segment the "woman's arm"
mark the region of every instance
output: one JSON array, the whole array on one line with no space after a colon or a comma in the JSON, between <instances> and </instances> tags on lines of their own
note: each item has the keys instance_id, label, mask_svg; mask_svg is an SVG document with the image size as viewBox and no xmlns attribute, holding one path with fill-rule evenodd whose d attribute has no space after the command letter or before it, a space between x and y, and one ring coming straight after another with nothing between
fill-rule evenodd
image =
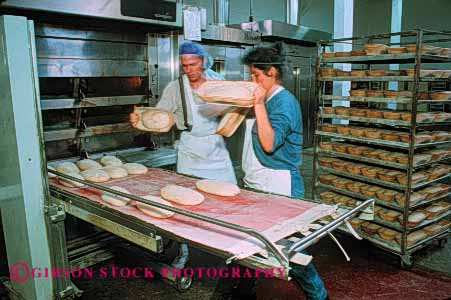
<instances>
[{"instance_id":1,"label":"woman's arm","mask_svg":"<svg viewBox=\"0 0 451 300\"><path fill-rule=\"evenodd\" d=\"M265 105L266 96L266 92L262 87L258 87L254 93L255 96L254 109L257 125L257 132L259 141L262 147L265 152L270 153L273 151L274 139L274 130L270 122L267 111Z\"/></svg>"}]
</instances>

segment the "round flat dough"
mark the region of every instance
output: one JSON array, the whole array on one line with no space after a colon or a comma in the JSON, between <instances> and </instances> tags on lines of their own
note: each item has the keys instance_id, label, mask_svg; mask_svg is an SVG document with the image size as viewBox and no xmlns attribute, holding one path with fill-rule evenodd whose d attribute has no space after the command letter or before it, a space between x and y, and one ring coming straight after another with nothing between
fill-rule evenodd
<instances>
[{"instance_id":1,"label":"round flat dough","mask_svg":"<svg viewBox=\"0 0 451 300\"><path fill-rule=\"evenodd\" d=\"M111 178L114 179L124 178L124 177L128 176L128 173L126 169L121 167L109 166L107 166L102 169L102 170L106 171Z\"/></svg>"},{"instance_id":2,"label":"round flat dough","mask_svg":"<svg viewBox=\"0 0 451 300\"><path fill-rule=\"evenodd\" d=\"M68 173L79 173L80 171L76 164L75 164L71 162L65 162L58 164L56 167L56 171L67 174Z\"/></svg>"},{"instance_id":3,"label":"round flat dough","mask_svg":"<svg viewBox=\"0 0 451 300\"><path fill-rule=\"evenodd\" d=\"M137 208L145 214L156 218L168 218L174 215L174 212L159 208L139 202L136 202L136 204ZM160 197L158 197L150 195L147 195L143 197L142 198L156 202L169 206L173 207L173 205L169 202L165 200Z\"/></svg>"},{"instance_id":4,"label":"round flat dough","mask_svg":"<svg viewBox=\"0 0 451 300\"><path fill-rule=\"evenodd\" d=\"M213 180L204 179L206 180L200 180L196 182L196 186L198 190L208 193L221 196L235 196L239 194L240 190L238 186L234 184L228 182Z\"/></svg>"},{"instance_id":5,"label":"round flat dough","mask_svg":"<svg viewBox=\"0 0 451 300\"><path fill-rule=\"evenodd\" d=\"M108 156L104 156L100 159L100 163L105 166L112 166L119 167L123 165L122 161L118 158L114 156L106 155Z\"/></svg>"},{"instance_id":6,"label":"round flat dough","mask_svg":"<svg viewBox=\"0 0 451 300\"><path fill-rule=\"evenodd\" d=\"M171 125L171 119L170 115L166 112L162 111L155 111L151 110L153 111L148 111L142 114L142 122L144 126L150 129L162 129L167 127Z\"/></svg>"},{"instance_id":7,"label":"round flat dough","mask_svg":"<svg viewBox=\"0 0 451 300\"><path fill-rule=\"evenodd\" d=\"M55 178L58 176L52 173L48 172L48 178ZM57 170L53 167L49 165L46 167L50 170L55 171Z\"/></svg>"},{"instance_id":8,"label":"round flat dough","mask_svg":"<svg viewBox=\"0 0 451 300\"><path fill-rule=\"evenodd\" d=\"M89 170L82 171L81 174L84 178L86 180L90 182L97 183L105 182L111 179L110 178L110 177L106 171L99 169L87 169Z\"/></svg>"},{"instance_id":9,"label":"round flat dough","mask_svg":"<svg viewBox=\"0 0 451 300\"><path fill-rule=\"evenodd\" d=\"M92 169L98 169L102 168L102 165L95 161L90 159L85 159L81 160L76 162L76 163L79 169L83 171L85 170Z\"/></svg>"},{"instance_id":10,"label":"round flat dough","mask_svg":"<svg viewBox=\"0 0 451 300\"><path fill-rule=\"evenodd\" d=\"M60 177L58 177L58 181L63 185L69 187L80 187L84 186L84 184L68 179ZM79 173L71 172L73 173L69 172L67 173L63 173L73 177L74 177L78 179L85 180Z\"/></svg>"},{"instance_id":11,"label":"round flat dough","mask_svg":"<svg viewBox=\"0 0 451 300\"><path fill-rule=\"evenodd\" d=\"M186 205L198 205L204 201L204 196L198 192L191 189L171 184L161 189L161 193L162 197L168 200L179 204Z\"/></svg>"},{"instance_id":12,"label":"round flat dough","mask_svg":"<svg viewBox=\"0 0 451 300\"><path fill-rule=\"evenodd\" d=\"M124 168L127 170L128 174L133 175L143 174L147 173L148 170L147 167L141 164L137 163L127 163L123 165L123 169Z\"/></svg>"},{"instance_id":13,"label":"round flat dough","mask_svg":"<svg viewBox=\"0 0 451 300\"><path fill-rule=\"evenodd\" d=\"M111 205L121 207L121 206L125 206L130 202L129 198L124 197L107 192L104 191L101 196L101 199ZM117 186L111 186L110 188L117 191L130 194L130 193L127 189Z\"/></svg>"}]
</instances>

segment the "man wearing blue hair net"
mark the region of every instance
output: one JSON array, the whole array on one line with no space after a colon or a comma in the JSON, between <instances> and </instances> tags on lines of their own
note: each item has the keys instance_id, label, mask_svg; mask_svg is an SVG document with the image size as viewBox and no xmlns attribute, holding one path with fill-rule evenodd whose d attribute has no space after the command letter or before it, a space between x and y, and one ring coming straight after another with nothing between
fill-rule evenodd
<instances>
[{"instance_id":1,"label":"man wearing blue hair net","mask_svg":"<svg viewBox=\"0 0 451 300\"><path fill-rule=\"evenodd\" d=\"M215 133L219 121L217 117L208 116L204 113L206 104L196 97L195 91L207 80L223 80L221 75L209 69L212 61L209 55L200 44L188 41L180 45L179 49L180 63L184 74L180 78L169 83L163 92L157 107L175 114L177 128L183 131L177 146L177 172L198 177L225 181L236 183L236 178L227 148L222 136ZM134 127L138 120L137 114L131 114L130 121Z\"/></svg>"}]
</instances>

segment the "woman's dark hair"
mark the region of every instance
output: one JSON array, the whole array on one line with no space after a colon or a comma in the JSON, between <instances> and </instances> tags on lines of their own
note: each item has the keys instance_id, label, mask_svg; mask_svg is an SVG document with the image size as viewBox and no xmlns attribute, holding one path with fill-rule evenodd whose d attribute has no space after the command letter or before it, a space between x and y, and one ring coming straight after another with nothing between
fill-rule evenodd
<instances>
[{"instance_id":1,"label":"woman's dark hair","mask_svg":"<svg viewBox=\"0 0 451 300\"><path fill-rule=\"evenodd\" d=\"M247 53L242 59L242 63L249 66L252 66L263 71L266 75L272 66L277 70L276 80L282 81L283 77L283 65L281 53L282 49L281 43L277 43L272 47L262 47L256 48Z\"/></svg>"}]
</instances>

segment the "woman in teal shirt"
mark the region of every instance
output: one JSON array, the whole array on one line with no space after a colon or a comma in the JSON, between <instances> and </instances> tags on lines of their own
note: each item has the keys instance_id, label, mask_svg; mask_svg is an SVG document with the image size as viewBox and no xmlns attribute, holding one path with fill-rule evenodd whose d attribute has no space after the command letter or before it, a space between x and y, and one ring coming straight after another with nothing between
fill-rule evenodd
<instances>
[{"instance_id":1,"label":"woman in teal shirt","mask_svg":"<svg viewBox=\"0 0 451 300\"><path fill-rule=\"evenodd\" d=\"M247 186L260 190L295 197L302 197L304 193L304 187L299 168L301 163L302 143L302 116L299 101L281 85L283 73L280 49L276 48L257 48L248 53L243 59L243 63L249 66L253 81L260 85L255 92L255 98L254 106L255 120L247 120L245 143L243 155L243 170L245 174L244 181ZM290 274L303 290L309 300L323 300L328 298L324 285L312 263L306 266L293 265ZM249 291L249 283L243 282L247 287Z\"/></svg>"},{"instance_id":2,"label":"woman in teal shirt","mask_svg":"<svg viewBox=\"0 0 451 300\"><path fill-rule=\"evenodd\" d=\"M250 52L243 60L245 64L249 66L253 81L259 84L259 88L255 92L256 99L254 105L255 119L246 119L246 133L242 163L245 174L244 181L247 186L259 190L295 197L302 197L304 193L304 184L299 169L301 164L302 142L302 119L301 110L298 100L287 90L281 85L282 79L282 64L280 56L275 49L258 48Z\"/></svg>"}]
</instances>

